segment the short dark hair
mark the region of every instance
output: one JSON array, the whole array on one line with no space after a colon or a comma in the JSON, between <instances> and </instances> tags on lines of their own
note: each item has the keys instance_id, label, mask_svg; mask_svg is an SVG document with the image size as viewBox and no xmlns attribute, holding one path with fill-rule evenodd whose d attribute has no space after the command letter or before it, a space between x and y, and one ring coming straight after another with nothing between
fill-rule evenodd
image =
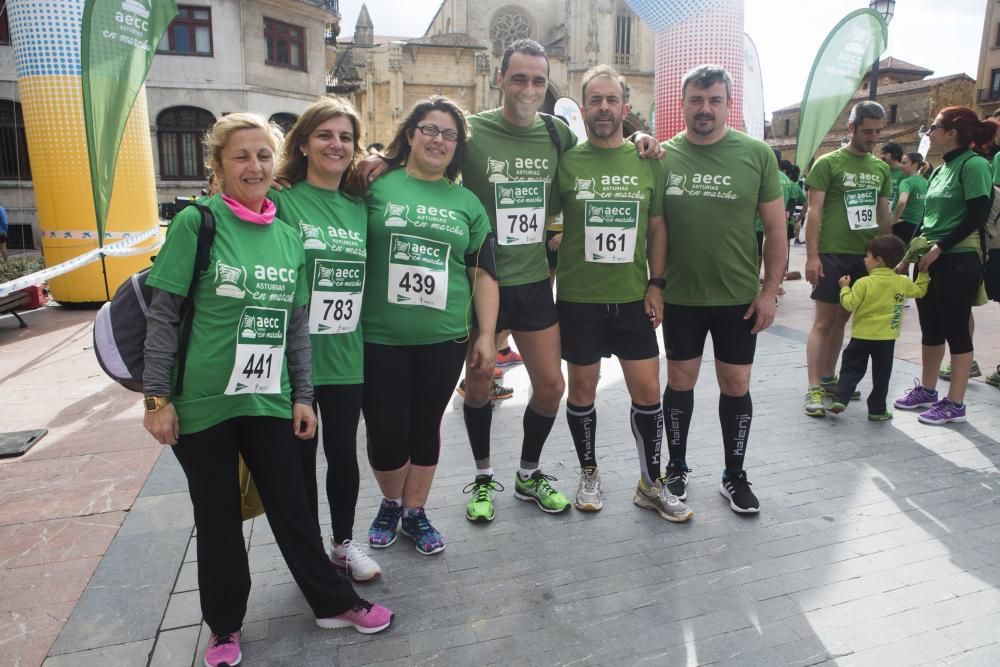
<instances>
[{"instance_id":1,"label":"short dark hair","mask_svg":"<svg viewBox=\"0 0 1000 667\"><path fill-rule=\"evenodd\" d=\"M921 153L917 152L905 152L905 157L909 159L910 162L915 164L919 167L923 165L924 159Z\"/></svg>"},{"instance_id":2,"label":"short dark hair","mask_svg":"<svg viewBox=\"0 0 1000 667\"><path fill-rule=\"evenodd\" d=\"M722 67L718 65L707 64L695 68L687 72L682 79L682 99L685 95L688 84L692 84L699 89L705 89L717 83L724 83L727 91L727 99L731 99L733 86L732 79L728 72Z\"/></svg>"},{"instance_id":3,"label":"short dark hair","mask_svg":"<svg viewBox=\"0 0 1000 667\"><path fill-rule=\"evenodd\" d=\"M882 145L881 154L888 154L896 161L901 161L903 154L902 146L894 142L888 142Z\"/></svg>"},{"instance_id":4,"label":"short dark hair","mask_svg":"<svg viewBox=\"0 0 1000 667\"><path fill-rule=\"evenodd\" d=\"M629 92L626 83L617 70L607 65L597 65L588 70L583 76L582 80L581 93L584 99L583 104L586 104L586 88L588 84L596 78L605 77L610 78L620 84L622 92L622 103L628 102Z\"/></svg>"},{"instance_id":5,"label":"short dark hair","mask_svg":"<svg viewBox=\"0 0 1000 667\"><path fill-rule=\"evenodd\" d=\"M865 119L884 120L885 116L885 110L882 105L874 101L866 100L855 104L850 113L848 123L856 126L861 124Z\"/></svg>"},{"instance_id":6,"label":"short dark hair","mask_svg":"<svg viewBox=\"0 0 1000 667\"><path fill-rule=\"evenodd\" d=\"M511 56L515 53L520 53L531 56L540 56L546 59L547 71L549 70L549 61L544 48L541 44L534 40L528 38L524 38L515 41L506 47L502 56L500 68L500 74L505 75L508 69Z\"/></svg>"},{"instance_id":7,"label":"short dark hair","mask_svg":"<svg viewBox=\"0 0 1000 667\"><path fill-rule=\"evenodd\" d=\"M893 268L901 261L905 253L905 245L901 239L893 235L882 235L875 238L866 244L866 252L874 258L881 259L886 267Z\"/></svg>"}]
</instances>

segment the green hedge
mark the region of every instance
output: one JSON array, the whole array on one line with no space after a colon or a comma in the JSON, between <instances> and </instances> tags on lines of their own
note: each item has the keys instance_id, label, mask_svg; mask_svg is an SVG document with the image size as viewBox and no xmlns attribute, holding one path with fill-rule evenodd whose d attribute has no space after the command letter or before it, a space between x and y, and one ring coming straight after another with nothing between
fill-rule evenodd
<instances>
[{"instance_id":1,"label":"green hedge","mask_svg":"<svg viewBox=\"0 0 1000 667\"><path fill-rule=\"evenodd\" d=\"M4 283L29 274L42 270L44 267L44 260L38 256L32 256L28 257L15 257L9 258L7 262L0 261L0 283Z\"/></svg>"}]
</instances>

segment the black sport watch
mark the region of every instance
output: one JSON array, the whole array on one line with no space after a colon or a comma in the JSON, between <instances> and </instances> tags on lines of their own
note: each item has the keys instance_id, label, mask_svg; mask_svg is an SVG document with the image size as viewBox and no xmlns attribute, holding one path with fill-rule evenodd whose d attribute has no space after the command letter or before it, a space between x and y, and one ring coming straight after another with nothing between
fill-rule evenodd
<instances>
[{"instance_id":1,"label":"black sport watch","mask_svg":"<svg viewBox=\"0 0 1000 667\"><path fill-rule=\"evenodd\" d=\"M660 277L649 278L647 285L650 286L654 286L662 290L665 288L666 283L664 278Z\"/></svg>"}]
</instances>

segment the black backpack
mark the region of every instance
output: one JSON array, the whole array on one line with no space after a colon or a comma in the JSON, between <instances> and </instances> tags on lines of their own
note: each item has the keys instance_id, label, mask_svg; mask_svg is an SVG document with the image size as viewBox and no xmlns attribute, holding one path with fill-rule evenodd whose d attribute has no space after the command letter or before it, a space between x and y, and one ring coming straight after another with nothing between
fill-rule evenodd
<instances>
[{"instance_id":1,"label":"black backpack","mask_svg":"<svg viewBox=\"0 0 1000 667\"><path fill-rule=\"evenodd\" d=\"M93 338L95 354L101 367L107 375L130 391L143 392L144 348L147 329L147 312L152 299L152 288L145 284L150 269L145 269L130 276L117 290L113 298L101 307L95 319ZM201 214L194 269L187 296L181 310L181 329L178 342L178 369L174 391L175 396L182 394L187 350L194 313L193 296L200 274L209 267L211 249L216 230L214 217L207 207L194 203Z\"/></svg>"}]
</instances>

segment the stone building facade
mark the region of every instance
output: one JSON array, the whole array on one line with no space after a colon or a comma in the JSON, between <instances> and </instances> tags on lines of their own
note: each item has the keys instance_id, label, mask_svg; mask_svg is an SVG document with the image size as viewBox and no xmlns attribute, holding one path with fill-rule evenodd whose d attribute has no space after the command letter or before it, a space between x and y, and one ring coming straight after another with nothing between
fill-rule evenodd
<instances>
[{"instance_id":1,"label":"stone building facade","mask_svg":"<svg viewBox=\"0 0 1000 667\"><path fill-rule=\"evenodd\" d=\"M355 36L339 45L333 62L329 91L352 99L368 126L366 143L387 143L399 118L418 100L430 94L449 95L470 114L500 105L501 92L495 83L504 46L523 36L537 40L545 47L550 59L550 87L544 109L550 112L556 99L563 96L580 100L582 76L592 66L601 62L616 67L626 79L633 111L626 123L626 131L648 129L654 88L654 35L621 0L519 0L511 3L480 0L444 0L422 36L417 38L376 37L367 10L362 7Z\"/></svg>"},{"instance_id":2,"label":"stone building facade","mask_svg":"<svg viewBox=\"0 0 1000 667\"><path fill-rule=\"evenodd\" d=\"M146 82L147 102L159 202L170 203L175 196L197 194L205 184L206 172L201 140L204 133L224 113L251 109L287 126L309 103L327 92L327 36L337 34L340 19L337 0L178 0L179 13L158 48ZM12 224L10 247L40 248L34 194L20 107L14 60L4 11L0 17L0 203L7 209Z\"/></svg>"},{"instance_id":3,"label":"stone building facade","mask_svg":"<svg viewBox=\"0 0 1000 667\"><path fill-rule=\"evenodd\" d=\"M981 118L991 115L1000 108L1000 0L987 0L984 16L984 21L976 84L976 108Z\"/></svg>"},{"instance_id":4,"label":"stone building facade","mask_svg":"<svg viewBox=\"0 0 1000 667\"><path fill-rule=\"evenodd\" d=\"M905 151L916 151L921 138L920 131L929 128L934 118L942 108L953 105L972 105L975 95L975 81L965 73L933 78L923 78L934 72L890 58L882 61L885 67L880 72L877 101L885 107L887 115L885 128L881 134L881 142L898 142ZM799 122L800 103L773 111L767 143L782 153L784 159L794 160ZM857 92L844 108L817 150L814 158L838 148L849 136L847 122L850 109L858 102L868 98L868 80L866 79ZM940 156L932 153L927 157L933 162L940 162Z\"/></svg>"}]
</instances>

